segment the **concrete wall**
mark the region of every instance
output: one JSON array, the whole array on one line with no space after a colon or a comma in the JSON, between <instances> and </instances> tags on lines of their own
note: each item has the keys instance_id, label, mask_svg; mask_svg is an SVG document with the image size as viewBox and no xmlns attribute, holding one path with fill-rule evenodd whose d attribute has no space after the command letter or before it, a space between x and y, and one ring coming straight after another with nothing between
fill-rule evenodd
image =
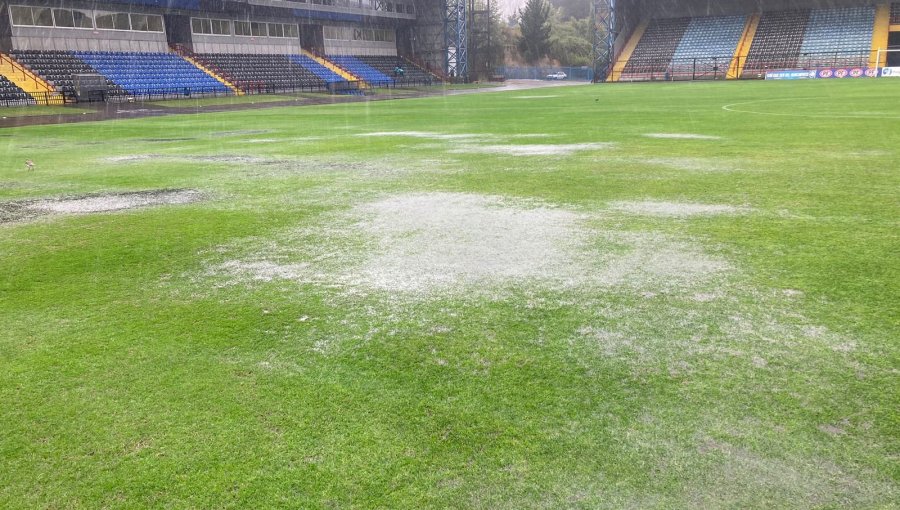
<instances>
[{"instance_id":1,"label":"concrete wall","mask_svg":"<svg viewBox=\"0 0 900 510\"><path fill-rule=\"evenodd\" d=\"M300 40L291 38L249 37L192 34L194 53L233 53L256 54L295 54L300 53Z\"/></svg>"},{"instance_id":2,"label":"concrete wall","mask_svg":"<svg viewBox=\"0 0 900 510\"><path fill-rule=\"evenodd\" d=\"M357 41L348 41L330 40L326 39L324 42L325 48L325 53L331 55L353 55L376 56L397 56L396 42Z\"/></svg>"},{"instance_id":3,"label":"concrete wall","mask_svg":"<svg viewBox=\"0 0 900 510\"><path fill-rule=\"evenodd\" d=\"M165 33L82 29L35 27L12 27L12 47L21 50L61 50L94 51L153 52L164 52L168 51Z\"/></svg>"}]
</instances>

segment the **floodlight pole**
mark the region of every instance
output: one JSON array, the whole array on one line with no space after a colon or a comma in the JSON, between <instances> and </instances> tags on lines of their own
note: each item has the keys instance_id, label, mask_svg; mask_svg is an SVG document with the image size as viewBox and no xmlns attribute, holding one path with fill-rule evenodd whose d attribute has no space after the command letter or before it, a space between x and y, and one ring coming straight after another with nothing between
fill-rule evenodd
<instances>
[{"instance_id":1,"label":"floodlight pole","mask_svg":"<svg viewBox=\"0 0 900 510\"><path fill-rule=\"evenodd\" d=\"M592 34L592 51L594 76L593 81L597 83L606 81L612 69L615 56L616 24L616 0L592 0L591 5Z\"/></svg>"},{"instance_id":2,"label":"floodlight pole","mask_svg":"<svg viewBox=\"0 0 900 510\"><path fill-rule=\"evenodd\" d=\"M468 44L467 21L467 0L443 0L444 39L445 69L446 75L455 80L468 81Z\"/></svg>"}]
</instances>

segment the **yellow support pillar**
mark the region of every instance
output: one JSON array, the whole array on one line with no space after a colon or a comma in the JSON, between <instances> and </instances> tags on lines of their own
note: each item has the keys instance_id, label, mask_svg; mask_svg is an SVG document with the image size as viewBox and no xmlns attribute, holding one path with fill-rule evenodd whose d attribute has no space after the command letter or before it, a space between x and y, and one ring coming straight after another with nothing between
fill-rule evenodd
<instances>
[{"instance_id":1,"label":"yellow support pillar","mask_svg":"<svg viewBox=\"0 0 900 510\"><path fill-rule=\"evenodd\" d=\"M63 104L63 97L51 85L42 78L18 62L8 55L0 53L0 74L32 97L39 104L45 105L50 104Z\"/></svg>"},{"instance_id":2,"label":"yellow support pillar","mask_svg":"<svg viewBox=\"0 0 900 510\"><path fill-rule=\"evenodd\" d=\"M885 67L887 56L886 52L879 59L879 49L883 50L888 48L888 43L891 26L890 23L890 4L880 4L876 6L875 21L873 31L872 48L869 63L869 68L881 67Z\"/></svg>"},{"instance_id":3,"label":"yellow support pillar","mask_svg":"<svg viewBox=\"0 0 900 510\"><path fill-rule=\"evenodd\" d=\"M761 14L755 13L748 16L742 36L733 56L728 72L725 79L739 79L741 76L760 21Z\"/></svg>"},{"instance_id":4,"label":"yellow support pillar","mask_svg":"<svg viewBox=\"0 0 900 510\"><path fill-rule=\"evenodd\" d=\"M649 19L641 22L632 34L622 51L619 55L614 64L612 71L607 79L608 82L617 82L621 77L628 62L637 46L644 34L649 24Z\"/></svg>"},{"instance_id":5,"label":"yellow support pillar","mask_svg":"<svg viewBox=\"0 0 900 510\"><path fill-rule=\"evenodd\" d=\"M198 61L190 56L180 53L179 55L184 59L208 75L212 77L227 87L235 93L235 95L240 96L244 95L244 92L228 80L212 70L203 65Z\"/></svg>"}]
</instances>

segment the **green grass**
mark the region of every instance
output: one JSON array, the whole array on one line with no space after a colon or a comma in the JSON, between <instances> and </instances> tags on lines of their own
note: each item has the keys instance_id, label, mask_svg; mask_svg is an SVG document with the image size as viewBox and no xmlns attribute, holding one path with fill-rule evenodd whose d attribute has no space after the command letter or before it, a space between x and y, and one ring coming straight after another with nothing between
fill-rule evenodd
<instances>
[{"instance_id":1,"label":"green grass","mask_svg":"<svg viewBox=\"0 0 900 510\"><path fill-rule=\"evenodd\" d=\"M593 86L181 116L0 130L0 202L73 194L190 187L206 193L205 202L101 214L47 216L0 227L0 508L894 508L898 499L900 316L900 164L900 96L891 80L823 81L799 83L748 82ZM466 291L422 297L360 289L349 294L334 278L334 268L352 272L378 248L358 233L354 207L385 197L428 192L500 196L508 207L549 207L578 214L595 251L615 258L632 249L641 261L663 252L725 262L726 269L707 280L563 289L523 281L483 295ZM230 279L212 270L225 261L255 259L323 267L324 275L312 281ZM675 217L628 214L615 204L648 201L734 205L740 214ZM614 144L568 155L523 157L450 151L461 146L596 143ZM460 139L354 136L392 130L478 135ZM653 133L715 135L719 140L648 138ZM225 155L265 158L242 163L191 158ZM651 240L647 245L609 245L609 238ZM108 159L135 153L154 157L130 163ZM19 162L34 158L38 170L26 173Z\"/></svg>"},{"instance_id":2,"label":"green grass","mask_svg":"<svg viewBox=\"0 0 900 510\"><path fill-rule=\"evenodd\" d=\"M22 117L35 116L58 115L79 115L85 113L93 113L93 110L71 106L23 106L21 107L0 107L0 117Z\"/></svg>"}]
</instances>

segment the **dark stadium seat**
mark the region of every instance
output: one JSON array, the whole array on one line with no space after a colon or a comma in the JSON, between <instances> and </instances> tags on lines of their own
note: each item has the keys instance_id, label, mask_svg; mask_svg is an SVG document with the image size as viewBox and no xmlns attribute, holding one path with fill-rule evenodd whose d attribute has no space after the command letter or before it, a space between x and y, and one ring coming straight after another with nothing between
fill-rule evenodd
<instances>
[{"instance_id":1,"label":"dark stadium seat","mask_svg":"<svg viewBox=\"0 0 900 510\"><path fill-rule=\"evenodd\" d=\"M68 94L74 93L72 74L100 74L97 70L67 51L16 50L10 53L16 60L33 71L61 92ZM120 95L125 93L108 78L107 83L109 87L108 95Z\"/></svg>"},{"instance_id":2,"label":"dark stadium seat","mask_svg":"<svg viewBox=\"0 0 900 510\"><path fill-rule=\"evenodd\" d=\"M424 83L431 83L435 78L424 70L408 60L401 57L393 56L355 56L354 58L359 61L378 71L384 75L390 77L396 81L419 84ZM395 70L398 66L403 69L402 76L395 74Z\"/></svg>"},{"instance_id":3,"label":"dark stadium seat","mask_svg":"<svg viewBox=\"0 0 900 510\"><path fill-rule=\"evenodd\" d=\"M230 91L225 85L176 54L168 53L115 52L74 52L77 56L130 94L171 94L188 92L192 93L226 93Z\"/></svg>"},{"instance_id":4,"label":"dark stadium seat","mask_svg":"<svg viewBox=\"0 0 900 510\"><path fill-rule=\"evenodd\" d=\"M345 55L330 55L327 58L339 66L362 79L366 83L377 86L385 86L392 85L394 81L390 74L386 74L360 60L358 57ZM396 61L396 57L393 57Z\"/></svg>"},{"instance_id":5,"label":"dark stadium seat","mask_svg":"<svg viewBox=\"0 0 900 510\"><path fill-rule=\"evenodd\" d=\"M830 9L816 9L811 12L801 48L801 57L798 63L802 68L867 66L871 49L875 18L875 6L862 6Z\"/></svg>"},{"instance_id":6,"label":"dark stadium seat","mask_svg":"<svg viewBox=\"0 0 900 510\"><path fill-rule=\"evenodd\" d=\"M34 99L20 88L2 76L0 76L0 103L5 106L22 105L28 105L35 104Z\"/></svg>"},{"instance_id":7,"label":"dark stadium seat","mask_svg":"<svg viewBox=\"0 0 900 510\"><path fill-rule=\"evenodd\" d=\"M890 25L900 24L900 2L896 2L891 4L890 18Z\"/></svg>"},{"instance_id":8,"label":"dark stadium seat","mask_svg":"<svg viewBox=\"0 0 900 510\"><path fill-rule=\"evenodd\" d=\"M762 72L766 69L791 69L797 67L806 28L810 14L809 10L764 12L762 15L745 64L743 73L754 75Z\"/></svg>"},{"instance_id":9,"label":"dark stadium seat","mask_svg":"<svg viewBox=\"0 0 900 510\"><path fill-rule=\"evenodd\" d=\"M194 55L199 63L219 73L240 89L247 91L268 92L311 89L321 89L325 87L326 81L314 72L293 62L291 55L261 54L237 54L223 53L219 54L207 53Z\"/></svg>"},{"instance_id":10,"label":"dark stadium seat","mask_svg":"<svg viewBox=\"0 0 900 510\"><path fill-rule=\"evenodd\" d=\"M663 77L690 23L691 18L653 19L649 24L643 36L636 47L624 70L621 81L644 80Z\"/></svg>"},{"instance_id":11,"label":"dark stadium seat","mask_svg":"<svg viewBox=\"0 0 900 510\"><path fill-rule=\"evenodd\" d=\"M724 16L722 17L705 17L693 18L690 23L673 55L671 68L673 80L683 76L696 79L703 75L723 78L743 33L746 22L746 16Z\"/></svg>"}]
</instances>

